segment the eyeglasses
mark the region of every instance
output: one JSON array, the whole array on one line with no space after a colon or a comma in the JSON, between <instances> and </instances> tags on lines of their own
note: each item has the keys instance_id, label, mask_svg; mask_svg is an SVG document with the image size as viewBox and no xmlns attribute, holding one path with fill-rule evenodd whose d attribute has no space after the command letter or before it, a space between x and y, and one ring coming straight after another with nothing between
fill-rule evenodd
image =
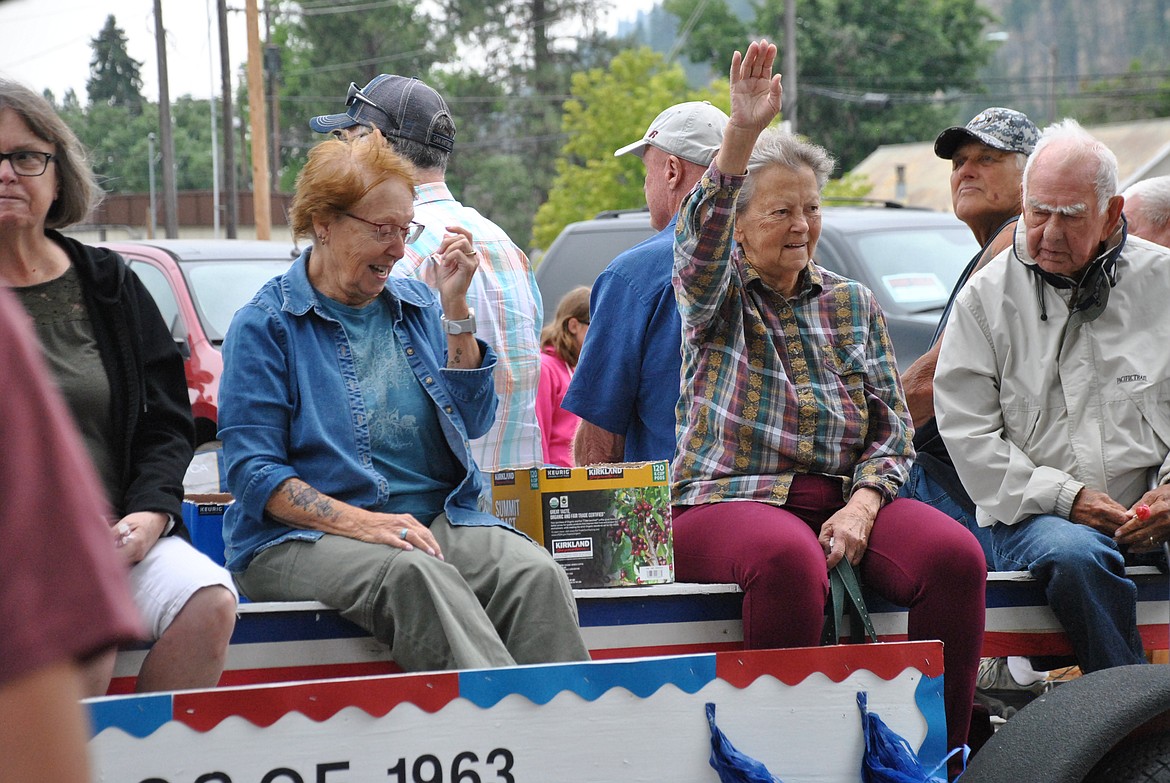
<instances>
[{"instance_id":1,"label":"eyeglasses","mask_svg":"<svg viewBox=\"0 0 1170 783\"><path fill-rule=\"evenodd\" d=\"M389 120L391 127L395 130L399 130L399 124L396 119L386 110L369 97L353 82L351 82L348 89L345 104L348 109L356 102L369 106L383 114Z\"/></svg>"},{"instance_id":2,"label":"eyeglasses","mask_svg":"<svg viewBox=\"0 0 1170 783\"><path fill-rule=\"evenodd\" d=\"M410 244L417 240L425 228L424 225L413 221L406 227L391 223L376 223L347 212L343 212L344 215L375 228L375 239L382 244L391 244L395 238L399 238L406 244Z\"/></svg>"},{"instance_id":3,"label":"eyeglasses","mask_svg":"<svg viewBox=\"0 0 1170 783\"><path fill-rule=\"evenodd\" d=\"M14 152L0 153L0 165L5 160L9 161L13 170L17 175L27 177L34 177L43 175L47 169L48 164L55 156L51 153L26 150L19 150Z\"/></svg>"}]
</instances>

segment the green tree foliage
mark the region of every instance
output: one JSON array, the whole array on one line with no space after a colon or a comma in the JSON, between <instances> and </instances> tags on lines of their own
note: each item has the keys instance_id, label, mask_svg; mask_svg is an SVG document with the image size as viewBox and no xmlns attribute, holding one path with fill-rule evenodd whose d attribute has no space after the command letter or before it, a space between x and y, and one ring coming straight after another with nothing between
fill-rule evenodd
<instances>
[{"instance_id":1,"label":"green tree foliage","mask_svg":"<svg viewBox=\"0 0 1170 783\"><path fill-rule=\"evenodd\" d=\"M726 73L730 65L730 53L738 49L742 51L749 38L748 26L732 12L725 0L663 0L662 7L680 20L680 35L686 34L685 42L680 51L691 61L697 63L710 63L717 73Z\"/></svg>"},{"instance_id":2,"label":"green tree foliage","mask_svg":"<svg viewBox=\"0 0 1170 783\"><path fill-rule=\"evenodd\" d=\"M92 42L95 66L89 84L91 102L83 107L73 90L68 90L57 108L63 119L75 133L88 153L90 162L104 190L111 193L148 192L150 173L149 136L153 133L156 138L155 152L158 156L159 113L157 104L146 102L138 92L137 62L131 70L104 67L99 69L97 63L118 62L120 57L110 55L111 47L125 53L125 38L110 16L99 36ZM185 95L174 101L171 109L175 150L176 187L180 190L207 190L213 187L211 152L210 102ZM126 83L135 85L136 103L121 99L95 99L95 86L100 84L112 94L126 95L111 88L114 72L127 76ZM156 169L156 187L161 187L161 172Z\"/></svg>"},{"instance_id":3,"label":"green tree foliage","mask_svg":"<svg viewBox=\"0 0 1170 783\"><path fill-rule=\"evenodd\" d=\"M952 121L952 109L933 98L949 89L977 90L977 74L990 56L991 46L982 36L991 15L974 0L800 0L798 24L798 126L800 131L838 156L840 169L847 172L881 144L909 142L930 138ZM784 0L766 0L756 21L759 29L783 30Z\"/></svg>"},{"instance_id":4,"label":"green tree foliage","mask_svg":"<svg viewBox=\"0 0 1170 783\"><path fill-rule=\"evenodd\" d=\"M613 151L641 137L658 113L676 103L693 100L707 100L725 111L729 111L729 88L726 80L718 80L702 91L688 88L681 66L667 64L661 55L643 47L618 54L606 69L598 68L574 76L571 98L565 103L564 132L567 138L557 160L557 175L547 200L537 210L533 233L534 246L546 249L568 223L588 219L605 210L644 208L644 164L634 155L614 157ZM828 182L824 191L825 199L865 197L873 186L863 178L852 176Z\"/></svg>"},{"instance_id":5,"label":"green tree foliage","mask_svg":"<svg viewBox=\"0 0 1170 783\"><path fill-rule=\"evenodd\" d=\"M871 192L873 186L866 176L858 174L850 173L840 178L828 181L822 192L822 202L829 204L836 200L840 203L847 202L848 200L863 199Z\"/></svg>"},{"instance_id":6,"label":"green tree foliage","mask_svg":"<svg viewBox=\"0 0 1170 783\"><path fill-rule=\"evenodd\" d=\"M468 183L495 190L514 211L490 215L520 244L528 243L532 235L532 215L547 196L556 172L556 157L563 139L561 133L563 105L573 74L608 62L618 48L598 30L598 21L606 3L583 0L439 0L448 25L455 35L457 50L475 51L484 63L475 70L490 83L503 86L503 113L487 119L488 134L472 142L478 144L487 143L498 152L473 158L460 156L462 141L457 139L454 173ZM521 166L510 176L505 175L500 187L489 185L487 178L501 175L511 161ZM476 95L462 92L452 96L461 106ZM466 203L481 207L465 190ZM457 116L461 129L467 125Z\"/></svg>"},{"instance_id":7,"label":"green tree foliage","mask_svg":"<svg viewBox=\"0 0 1170 783\"><path fill-rule=\"evenodd\" d=\"M90 163L106 192L141 192L147 190L147 136L152 132L158 135L158 107L152 104L141 107L137 114L132 114L127 107L98 103L85 107L61 108L62 117L77 135L90 156Z\"/></svg>"},{"instance_id":8,"label":"green tree foliage","mask_svg":"<svg viewBox=\"0 0 1170 783\"><path fill-rule=\"evenodd\" d=\"M105 191L112 193L146 192L149 188L149 134L156 134L155 155L159 155L158 136L158 106L147 102L138 114L132 114L126 107L97 104L85 108L67 103L58 108L62 117L75 132L90 156L90 162ZM210 107L208 101L194 99L188 95L179 98L172 107L174 129L176 184L177 190L209 190L212 186ZM161 187L161 172L156 168L156 187Z\"/></svg>"},{"instance_id":9,"label":"green tree foliage","mask_svg":"<svg viewBox=\"0 0 1170 783\"><path fill-rule=\"evenodd\" d=\"M123 30L118 27L114 16L110 15L96 38L91 40L93 55L90 65L91 75L87 82L87 91L90 103L122 107L137 115L142 111L144 100L141 93L142 85L140 70L142 63L131 58L127 51L127 39Z\"/></svg>"},{"instance_id":10,"label":"green tree foliage","mask_svg":"<svg viewBox=\"0 0 1170 783\"><path fill-rule=\"evenodd\" d=\"M1086 125L1120 122L1170 116L1170 79L1163 73L1148 73L1141 63L1136 61L1131 64L1129 72L1120 76L1092 81L1082 85L1080 94L1073 100L1066 99L1058 102L1058 116L1073 116Z\"/></svg>"},{"instance_id":11,"label":"green tree foliage","mask_svg":"<svg viewBox=\"0 0 1170 783\"><path fill-rule=\"evenodd\" d=\"M423 11L420 4L406 0L346 6L330 0L311 0L294 7L288 2L279 3L271 41L280 51L280 68L277 81L280 98L281 190L291 191L309 148L324 138L310 130L306 122L314 115L342 112L349 82L362 86L382 72L427 78L432 66L452 55L450 39L434 33L443 29L439 20Z\"/></svg>"},{"instance_id":12,"label":"green tree foliage","mask_svg":"<svg viewBox=\"0 0 1170 783\"><path fill-rule=\"evenodd\" d=\"M645 48L625 51L614 58L607 69L597 68L573 76L571 99L565 102L563 127L566 138L556 163L557 173L547 199L536 213L533 235L534 245L545 249L567 223L591 218L600 210L622 208L644 207L644 167L636 156L613 157L614 150L641 137L648 125L664 108L686 100L708 100L727 111L729 102L727 83L718 83L701 92L688 88L681 66L667 65L661 55Z\"/></svg>"},{"instance_id":13,"label":"green tree foliage","mask_svg":"<svg viewBox=\"0 0 1170 783\"><path fill-rule=\"evenodd\" d=\"M977 75L990 56L990 45L982 36L991 15L974 0L800 0L797 7L798 104L795 108L800 132L837 155L840 170L848 171L880 144L916 141L931 137L952 120L953 110L934 98L952 89L978 90ZM691 59L707 61L718 74L727 71L731 52L745 47L748 37L723 0L709 0L695 19L683 50ZM761 0L752 29L765 32L783 48L784 0ZM665 6L686 26L700 0L666 0Z\"/></svg>"},{"instance_id":14,"label":"green tree foliage","mask_svg":"<svg viewBox=\"0 0 1170 783\"><path fill-rule=\"evenodd\" d=\"M450 160L446 179L454 194L499 225L523 247L531 233L532 217L541 201L532 187L529 154L531 148L526 137L523 116L528 107L543 100L540 96L508 95L503 86L486 75L469 72L439 73L429 82L445 96L456 122L457 131L455 148Z\"/></svg>"},{"instance_id":15,"label":"green tree foliage","mask_svg":"<svg viewBox=\"0 0 1170 783\"><path fill-rule=\"evenodd\" d=\"M173 135L175 148L176 186L178 190L211 190L213 180L211 115L212 108L208 100L196 99L189 95L183 95L172 105ZM222 136L222 128L218 128L220 118L217 113L217 132ZM145 155L138 159L143 162L147 159ZM220 111L217 105L214 110Z\"/></svg>"},{"instance_id":16,"label":"green tree foliage","mask_svg":"<svg viewBox=\"0 0 1170 783\"><path fill-rule=\"evenodd\" d=\"M362 85L380 72L419 76L441 92L451 107L458 131L447 178L457 195L503 226L520 245L530 239L532 216L546 195L556 168L554 163L561 140L561 108L573 72L608 61L617 47L597 31L596 22L602 5L591 0L441 0L427 5L405 0L387 0L350 9L331 1L311 0L295 6L281 2L273 42L282 49L281 100L282 189L291 189L309 147L321 139L305 125L311 115L340 112L349 81Z\"/></svg>"},{"instance_id":17,"label":"green tree foliage","mask_svg":"<svg viewBox=\"0 0 1170 783\"><path fill-rule=\"evenodd\" d=\"M601 13L610 3L593 0L437 0L447 25L462 48L470 46L485 63L477 69L490 78L534 87L547 95L559 85L567 87L566 69L579 67L583 53L595 49L604 38L597 29Z\"/></svg>"}]
</instances>

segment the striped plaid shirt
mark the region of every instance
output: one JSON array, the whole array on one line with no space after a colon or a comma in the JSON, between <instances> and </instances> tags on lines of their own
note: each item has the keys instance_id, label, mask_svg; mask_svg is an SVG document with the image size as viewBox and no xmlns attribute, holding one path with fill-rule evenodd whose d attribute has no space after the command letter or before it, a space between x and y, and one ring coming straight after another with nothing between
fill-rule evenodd
<instances>
[{"instance_id":1,"label":"striped plaid shirt","mask_svg":"<svg viewBox=\"0 0 1170 783\"><path fill-rule=\"evenodd\" d=\"M682 205L677 226L673 282L683 324L683 379L678 411L679 447L672 467L675 503L690 505L727 500L754 500L783 506L794 476L807 473L840 477L846 499L858 487L872 487L890 501L906 478L913 455L912 429L883 316L870 290L811 263L802 274L799 293L787 300L767 286L731 241L735 199L745 177L724 175L713 165Z\"/></svg>"},{"instance_id":2,"label":"striped plaid shirt","mask_svg":"<svg viewBox=\"0 0 1170 783\"><path fill-rule=\"evenodd\" d=\"M543 464L541 435L535 412L537 388L541 370L539 334L543 320L542 300L528 258L503 230L475 210L456 201L445 183L435 182L416 186L413 219L426 227L420 238L406 248L406 255L391 269L395 276L419 279L436 288L435 254L448 225L460 225L470 230L475 248L479 251L480 264L467 293L468 305L474 309L478 336L493 347L498 357L494 380L499 402L495 423L485 436L471 441L471 451L480 470L490 472L501 468Z\"/></svg>"}]
</instances>

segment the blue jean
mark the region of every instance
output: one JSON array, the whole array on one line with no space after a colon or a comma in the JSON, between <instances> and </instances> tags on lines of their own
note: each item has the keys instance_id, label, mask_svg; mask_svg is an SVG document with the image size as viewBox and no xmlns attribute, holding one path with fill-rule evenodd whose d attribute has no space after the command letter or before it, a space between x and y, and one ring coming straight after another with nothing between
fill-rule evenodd
<instances>
[{"instance_id":1,"label":"blue jean","mask_svg":"<svg viewBox=\"0 0 1170 783\"><path fill-rule=\"evenodd\" d=\"M1082 671L1089 672L1112 667L1146 662L1136 620L1136 585L1124 574L1125 560L1113 540L1091 528L1057 516L1044 514L1034 516L1013 525L997 524L991 528L995 570L1028 570L1044 587L1049 605L1065 630Z\"/></svg>"},{"instance_id":2,"label":"blue jean","mask_svg":"<svg viewBox=\"0 0 1170 783\"><path fill-rule=\"evenodd\" d=\"M926 470L916 462L911 467L909 477L899 492L899 497L914 499L929 505L965 526L975 537L984 553L988 568L993 569L993 561L991 543L991 527L979 527L974 517L948 495L944 488L930 477Z\"/></svg>"}]
</instances>

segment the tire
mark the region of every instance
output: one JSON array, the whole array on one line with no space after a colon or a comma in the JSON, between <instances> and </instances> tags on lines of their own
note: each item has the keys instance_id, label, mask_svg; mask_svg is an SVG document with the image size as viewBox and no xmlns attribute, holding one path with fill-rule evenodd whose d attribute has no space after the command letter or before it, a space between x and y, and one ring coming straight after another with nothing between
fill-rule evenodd
<instances>
[{"instance_id":1,"label":"tire","mask_svg":"<svg viewBox=\"0 0 1170 783\"><path fill-rule=\"evenodd\" d=\"M1141 753L1136 743L1170 734L1165 718L1170 712L1170 665L1132 665L1097 671L1062 684L1028 704L998 730L974 756L962 777L963 783L1002 783L1006 781L1026 781L1030 783L1081 783L1110 752L1116 749L1118 758L1134 754L1146 759L1157 752ZM1132 780L1170 781L1170 777L1138 778ZM1127 779L1101 776L1100 780L1118 783ZM1134 733L1148 724L1158 731Z\"/></svg>"},{"instance_id":2,"label":"tire","mask_svg":"<svg viewBox=\"0 0 1170 783\"><path fill-rule=\"evenodd\" d=\"M1094 768L1086 778L1084 783L1170 783L1170 734L1159 734L1139 738L1123 744L1109 752Z\"/></svg>"}]
</instances>

